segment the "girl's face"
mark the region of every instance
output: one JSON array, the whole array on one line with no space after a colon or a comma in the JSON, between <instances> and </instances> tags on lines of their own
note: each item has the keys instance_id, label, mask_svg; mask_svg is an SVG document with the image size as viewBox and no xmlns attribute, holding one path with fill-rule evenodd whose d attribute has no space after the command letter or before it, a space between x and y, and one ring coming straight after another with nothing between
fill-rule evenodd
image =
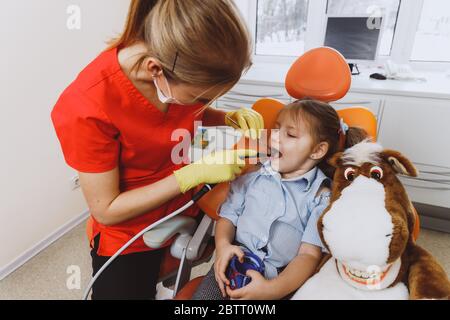
<instances>
[{"instance_id":1,"label":"girl's face","mask_svg":"<svg viewBox=\"0 0 450 320\"><path fill-rule=\"evenodd\" d=\"M301 116L299 118L297 122L291 117L289 112L284 112L278 119L274 129L271 134L271 143L272 155L271 160L272 168L282 174L284 178L295 177L296 173L305 173L311 169L314 165L313 160L310 159L314 145L313 139L309 132L308 128Z\"/></svg>"}]
</instances>

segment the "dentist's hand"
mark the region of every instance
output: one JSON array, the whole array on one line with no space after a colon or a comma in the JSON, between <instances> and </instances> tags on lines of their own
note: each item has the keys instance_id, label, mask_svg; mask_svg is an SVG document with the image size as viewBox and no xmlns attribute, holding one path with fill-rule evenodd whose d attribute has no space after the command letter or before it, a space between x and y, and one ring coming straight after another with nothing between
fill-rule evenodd
<instances>
[{"instance_id":1,"label":"dentist's hand","mask_svg":"<svg viewBox=\"0 0 450 320\"><path fill-rule=\"evenodd\" d=\"M262 116L257 112L251 109L241 108L240 110L228 112L225 117L225 124L234 128L243 130L246 137L250 137L252 139L257 139L261 137L261 130L264 129L264 120Z\"/></svg>"},{"instance_id":2,"label":"dentist's hand","mask_svg":"<svg viewBox=\"0 0 450 320\"><path fill-rule=\"evenodd\" d=\"M175 177L179 185L181 193L185 193L196 186L206 183L213 184L234 180L242 172L242 168L246 165L244 157L253 157L257 156L257 150L242 150L231 150L216 152L214 152L194 163L184 167L174 172Z\"/></svg>"}]
</instances>

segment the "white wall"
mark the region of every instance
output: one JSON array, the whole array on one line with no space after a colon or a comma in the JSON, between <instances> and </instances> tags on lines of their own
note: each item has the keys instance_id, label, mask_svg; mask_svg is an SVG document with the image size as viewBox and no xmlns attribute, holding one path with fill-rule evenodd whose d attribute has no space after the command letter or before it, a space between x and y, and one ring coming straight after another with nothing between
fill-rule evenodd
<instances>
[{"instance_id":1,"label":"white wall","mask_svg":"<svg viewBox=\"0 0 450 320\"><path fill-rule=\"evenodd\" d=\"M105 46L105 41L122 30L130 0L10 0L0 2L0 197L0 278L18 262L17 258L33 248L43 240L86 210L86 206L80 190L71 191L69 180L75 173L65 163L50 120L50 112L60 93L75 77ZM66 23L69 16L66 12L69 5L78 5L81 10L81 30L68 30Z\"/></svg>"},{"instance_id":2,"label":"white wall","mask_svg":"<svg viewBox=\"0 0 450 320\"><path fill-rule=\"evenodd\" d=\"M243 17L243 18L247 20L248 16L249 7L250 3L250 1L246 0L234 0L234 1L241 12Z\"/></svg>"},{"instance_id":3,"label":"white wall","mask_svg":"<svg viewBox=\"0 0 450 320\"><path fill-rule=\"evenodd\" d=\"M0 279L19 265L45 242L53 234L81 215L87 208L80 190L71 191L70 180L76 173L65 164L50 118L50 113L60 93L73 81L76 76L105 46L105 42L122 30L130 0L5 0L0 3L0 187ZM69 30L66 25L70 15L66 11L70 5L77 5L81 11L81 30ZM247 13L247 0L235 0L241 10Z\"/></svg>"}]
</instances>

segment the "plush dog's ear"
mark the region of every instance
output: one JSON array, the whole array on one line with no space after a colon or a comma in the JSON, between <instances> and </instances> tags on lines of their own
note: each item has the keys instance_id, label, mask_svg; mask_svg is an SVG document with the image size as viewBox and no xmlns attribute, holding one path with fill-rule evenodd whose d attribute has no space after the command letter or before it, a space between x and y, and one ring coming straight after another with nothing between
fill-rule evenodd
<instances>
[{"instance_id":1,"label":"plush dog's ear","mask_svg":"<svg viewBox=\"0 0 450 320\"><path fill-rule=\"evenodd\" d=\"M327 161L332 167L336 168L340 166L342 166L342 160L343 152L339 152L335 154Z\"/></svg>"},{"instance_id":2,"label":"plush dog's ear","mask_svg":"<svg viewBox=\"0 0 450 320\"><path fill-rule=\"evenodd\" d=\"M398 174L405 175L413 177L418 177L418 172L416 168L409 159L408 159L399 152L392 150L385 150L381 152L380 156L389 163L394 170Z\"/></svg>"}]
</instances>

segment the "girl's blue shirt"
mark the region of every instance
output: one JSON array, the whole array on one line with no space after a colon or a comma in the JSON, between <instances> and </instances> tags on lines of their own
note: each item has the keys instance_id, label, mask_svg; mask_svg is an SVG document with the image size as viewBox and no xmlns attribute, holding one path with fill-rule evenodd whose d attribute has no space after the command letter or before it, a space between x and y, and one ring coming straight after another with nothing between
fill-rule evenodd
<instances>
[{"instance_id":1,"label":"girl's blue shirt","mask_svg":"<svg viewBox=\"0 0 450 320\"><path fill-rule=\"evenodd\" d=\"M266 278L271 279L277 276L280 268L284 267L297 256L302 242L318 246L325 250L318 233L317 222L322 213L329 203L330 197L329 191L317 194L324 184L328 186L332 182L317 166L303 175L294 179L283 179L280 174L273 169L269 160L259 170L240 177L231 183L231 188L226 200L219 209L219 215L231 221L236 228L236 241L244 246L260 257L265 264L266 270Z\"/></svg>"}]
</instances>

